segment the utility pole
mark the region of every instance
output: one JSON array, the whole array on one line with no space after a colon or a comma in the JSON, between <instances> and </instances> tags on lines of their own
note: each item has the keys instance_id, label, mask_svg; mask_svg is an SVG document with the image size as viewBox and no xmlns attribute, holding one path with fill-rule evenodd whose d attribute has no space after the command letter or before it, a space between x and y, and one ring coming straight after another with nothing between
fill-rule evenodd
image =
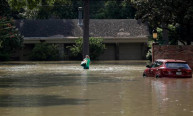
<instances>
[{"instance_id":1,"label":"utility pole","mask_svg":"<svg viewBox=\"0 0 193 116\"><path fill-rule=\"evenodd\" d=\"M84 9L83 24L83 51L82 52L84 53L82 54L84 59L85 55L89 55L89 0L83 0L83 6L84 4L83 9Z\"/></svg>"}]
</instances>

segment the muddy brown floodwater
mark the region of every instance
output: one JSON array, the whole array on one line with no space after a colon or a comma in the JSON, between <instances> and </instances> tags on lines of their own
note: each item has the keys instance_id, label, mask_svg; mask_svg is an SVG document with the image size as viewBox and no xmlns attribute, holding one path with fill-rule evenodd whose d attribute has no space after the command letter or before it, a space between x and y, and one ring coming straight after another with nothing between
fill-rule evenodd
<instances>
[{"instance_id":1,"label":"muddy brown floodwater","mask_svg":"<svg viewBox=\"0 0 193 116\"><path fill-rule=\"evenodd\" d=\"M91 66L89 70L83 70L80 66L80 62L4 62L0 64L0 116L193 116L193 79L191 78L182 79L170 78L143 78L142 74L146 64L146 61L110 61L108 62L92 62Z\"/></svg>"}]
</instances>

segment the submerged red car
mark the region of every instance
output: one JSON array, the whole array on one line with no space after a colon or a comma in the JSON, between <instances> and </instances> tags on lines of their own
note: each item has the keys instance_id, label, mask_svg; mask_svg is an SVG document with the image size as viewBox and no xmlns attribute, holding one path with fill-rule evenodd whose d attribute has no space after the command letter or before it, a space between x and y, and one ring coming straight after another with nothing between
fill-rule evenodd
<instances>
[{"instance_id":1,"label":"submerged red car","mask_svg":"<svg viewBox=\"0 0 193 116\"><path fill-rule=\"evenodd\" d=\"M182 78L192 78L192 71L190 67L189 66L186 61L181 60L167 59L158 59L160 60L156 60L152 65L147 65L147 70L146 68L143 74L143 77L157 77L155 78L164 77L172 77L179 78L177 77Z\"/></svg>"}]
</instances>

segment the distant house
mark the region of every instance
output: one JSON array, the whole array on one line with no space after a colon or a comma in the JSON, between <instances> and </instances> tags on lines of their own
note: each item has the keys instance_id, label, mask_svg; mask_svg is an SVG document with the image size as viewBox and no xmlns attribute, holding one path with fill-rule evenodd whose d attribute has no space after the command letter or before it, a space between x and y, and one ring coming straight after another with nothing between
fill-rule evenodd
<instances>
[{"instance_id":1,"label":"distant house","mask_svg":"<svg viewBox=\"0 0 193 116\"><path fill-rule=\"evenodd\" d=\"M104 38L104 42L107 48L104 53L100 56L99 60L140 60L145 59L148 38L149 34L148 27L144 24L136 20L132 19L90 19L90 37L97 37ZM54 43L59 44L60 48L60 52L61 56L68 56L69 52L66 47L66 46L74 44L75 40L83 36L83 32L82 28L78 24L78 19L49 19L47 20L16 20L15 22L16 26L19 30L24 36L24 43L26 47L23 52L23 59L27 59L27 55L32 48L35 43L39 43L43 41L49 43ZM65 57L64 60L69 58Z\"/></svg>"}]
</instances>

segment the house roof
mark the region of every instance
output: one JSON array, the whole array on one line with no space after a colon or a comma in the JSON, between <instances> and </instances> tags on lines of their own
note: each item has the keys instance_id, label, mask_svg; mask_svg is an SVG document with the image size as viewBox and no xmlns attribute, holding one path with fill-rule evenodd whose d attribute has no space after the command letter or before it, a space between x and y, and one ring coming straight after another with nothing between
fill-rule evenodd
<instances>
[{"instance_id":1,"label":"house roof","mask_svg":"<svg viewBox=\"0 0 193 116\"><path fill-rule=\"evenodd\" d=\"M83 34L82 27L78 26L78 19L49 19L47 20L16 20L15 22L16 26L19 30L24 36L25 37L54 37L58 38L75 37L82 37ZM89 28L90 26L90 32L89 32L91 37L118 38L128 38L147 37L149 34L148 30L148 26L134 19L90 19L90 23Z\"/></svg>"}]
</instances>

